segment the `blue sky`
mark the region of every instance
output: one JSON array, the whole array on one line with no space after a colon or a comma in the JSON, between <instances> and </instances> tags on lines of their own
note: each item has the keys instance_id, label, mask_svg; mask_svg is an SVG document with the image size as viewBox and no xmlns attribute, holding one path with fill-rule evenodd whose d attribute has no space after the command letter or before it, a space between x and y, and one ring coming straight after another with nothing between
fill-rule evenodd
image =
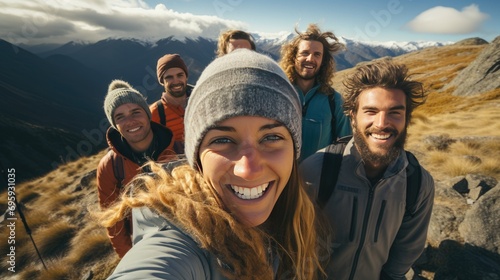
<instances>
[{"instance_id":1,"label":"blue sky","mask_svg":"<svg viewBox=\"0 0 500 280\"><path fill-rule=\"evenodd\" d=\"M374 41L407 41L414 40L453 41L476 36L491 40L500 34L500 1L496 0L467 1L419 0L386 0L382 1L364 0L336 1L291 1L283 0L277 1L251 0L177 1L172 0L160 1L151 0L147 2L151 7L161 3L178 12L213 15L232 20L244 22L249 31L266 32L293 31L294 26L298 24L299 30L304 30L308 23L317 23L325 29L331 30L337 35L352 38L358 37L362 39ZM435 21L430 23L430 27L444 25L450 27L437 34L422 30L413 30L407 25L422 13L429 10L433 13ZM449 22L454 15L460 23ZM476 6L478 11L471 11L471 5ZM452 9L435 9L440 6ZM475 26L470 32L467 26ZM467 20L467 13L471 16Z\"/></svg>"},{"instance_id":2,"label":"blue sky","mask_svg":"<svg viewBox=\"0 0 500 280\"><path fill-rule=\"evenodd\" d=\"M123 37L154 40L171 36L205 37L216 38L222 30L236 28L257 33L277 34L281 32L293 32L295 27L302 32L311 23L317 23L323 31L332 31L338 36L365 41L436 41L443 42L456 41L472 37L480 37L489 41L500 35L500 0L462 1L440 0L385 0L381 1L359 0L342 1L328 0L319 1L223 0L74 0L32 0L28 1L8 0L0 0L0 37L12 43L38 44L43 43L64 43L74 40L95 41L111 37Z\"/></svg>"}]
</instances>

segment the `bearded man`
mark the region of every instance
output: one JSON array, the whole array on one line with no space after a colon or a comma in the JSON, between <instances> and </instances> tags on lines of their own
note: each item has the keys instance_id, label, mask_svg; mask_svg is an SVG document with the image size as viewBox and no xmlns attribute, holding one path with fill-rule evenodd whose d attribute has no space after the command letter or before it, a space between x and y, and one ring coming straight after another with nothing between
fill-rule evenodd
<instances>
[{"instance_id":1,"label":"bearded man","mask_svg":"<svg viewBox=\"0 0 500 280\"><path fill-rule=\"evenodd\" d=\"M344 113L350 115L353 134L340 155L340 166L336 168L323 163L331 146L321 150L303 161L300 166L300 170L306 184L312 186L311 191L319 201L325 201L321 207L328 220L333 232L332 254L327 269L328 279L406 279L405 275L424 250L434 197L434 179L404 148L407 132L413 110L424 102L425 98L421 83L410 79L406 66L396 64L388 60L383 60L357 67L352 75L344 83L347 89L344 101ZM321 178L338 170L337 180L326 187ZM330 197L325 199L320 195L323 188L331 188ZM414 206L409 212L408 201L413 201ZM408 200L408 194L414 194L414 200ZM409 176L416 171L419 177Z\"/></svg>"},{"instance_id":2,"label":"bearded man","mask_svg":"<svg viewBox=\"0 0 500 280\"><path fill-rule=\"evenodd\" d=\"M188 70L186 65L182 58L177 54L168 54L161 57L157 63L157 75L158 81L164 88L161 99L150 105L152 121L163 125L170 129L173 133L174 137L174 151L178 154L184 154L184 115L187 102L193 87L187 83L188 77Z\"/></svg>"}]
</instances>

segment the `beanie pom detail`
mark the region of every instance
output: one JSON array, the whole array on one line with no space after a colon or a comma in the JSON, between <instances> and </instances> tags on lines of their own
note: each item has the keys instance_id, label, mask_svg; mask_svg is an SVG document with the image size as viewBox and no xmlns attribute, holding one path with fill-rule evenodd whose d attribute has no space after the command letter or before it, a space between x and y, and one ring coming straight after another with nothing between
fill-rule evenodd
<instances>
[{"instance_id":1,"label":"beanie pom detail","mask_svg":"<svg viewBox=\"0 0 500 280\"><path fill-rule=\"evenodd\" d=\"M127 89L132 89L132 87L128 82L121 80L113 80L110 84L108 88L108 92L112 91L116 89L122 89L120 88Z\"/></svg>"}]
</instances>

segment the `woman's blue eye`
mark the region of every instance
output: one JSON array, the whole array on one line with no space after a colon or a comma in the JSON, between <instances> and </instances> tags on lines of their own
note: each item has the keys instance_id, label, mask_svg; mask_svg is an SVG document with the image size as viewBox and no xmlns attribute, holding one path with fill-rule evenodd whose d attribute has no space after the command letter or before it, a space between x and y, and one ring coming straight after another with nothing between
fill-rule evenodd
<instances>
[{"instance_id":1,"label":"woman's blue eye","mask_svg":"<svg viewBox=\"0 0 500 280\"><path fill-rule=\"evenodd\" d=\"M228 138L218 138L216 139L212 141L211 140L211 144L223 144L232 143L232 141Z\"/></svg>"},{"instance_id":2,"label":"woman's blue eye","mask_svg":"<svg viewBox=\"0 0 500 280\"><path fill-rule=\"evenodd\" d=\"M268 135L266 136L265 136L263 140L266 141L270 141L275 142L283 139L284 138L278 135Z\"/></svg>"}]
</instances>

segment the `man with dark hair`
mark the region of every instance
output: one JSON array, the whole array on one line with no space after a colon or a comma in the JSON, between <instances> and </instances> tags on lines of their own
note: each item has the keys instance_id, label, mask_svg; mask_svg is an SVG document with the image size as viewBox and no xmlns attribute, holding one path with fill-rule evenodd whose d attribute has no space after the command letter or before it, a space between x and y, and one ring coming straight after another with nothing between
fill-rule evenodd
<instances>
[{"instance_id":1,"label":"man with dark hair","mask_svg":"<svg viewBox=\"0 0 500 280\"><path fill-rule=\"evenodd\" d=\"M254 51L256 50L256 46L252 35L244 31L240 30L229 30L220 34L218 39L217 52L216 50L217 57L220 57L231 52L232 51L239 48L243 48L250 49Z\"/></svg>"},{"instance_id":2,"label":"man with dark hair","mask_svg":"<svg viewBox=\"0 0 500 280\"><path fill-rule=\"evenodd\" d=\"M121 80L115 80L110 83L104 102L104 111L111 125L106 134L107 140L110 150L100 161L97 170L97 183L99 203L102 208L107 208L118 199L127 183L131 181L134 176L144 171L141 167L150 160L164 162L174 159L172 132L168 129L151 121L151 114L147 102L143 96L126 82ZM131 234L132 234L130 221L128 218L107 229L110 240L114 249L121 259L132 246Z\"/></svg>"},{"instance_id":3,"label":"man with dark hair","mask_svg":"<svg viewBox=\"0 0 500 280\"><path fill-rule=\"evenodd\" d=\"M157 62L157 75L158 81L164 88L161 99L150 105L152 121L159 123L169 128L174 133L174 149L177 154L184 154L184 114L188 99L193 87L187 83L188 77L188 69L183 59L177 54L168 54L161 57Z\"/></svg>"},{"instance_id":4,"label":"man with dark hair","mask_svg":"<svg viewBox=\"0 0 500 280\"><path fill-rule=\"evenodd\" d=\"M418 162L411 153L404 150L407 132L413 110L424 102L425 97L421 83L409 79L407 67L387 61L380 61L355 68L354 72L344 83L347 89L344 104L344 112L350 116L353 136L338 153L337 164L324 164L340 144L333 144L309 157L301 163L300 169L306 183L312 187L312 191L330 222L333 232L333 253L327 270L329 279L406 279L405 275L424 249L434 199L434 182L432 177ZM338 174L337 179L330 182L324 179L334 173Z\"/></svg>"},{"instance_id":5,"label":"man with dark hair","mask_svg":"<svg viewBox=\"0 0 500 280\"><path fill-rule=\"evenodd\" d=\"M298 35L282 47L280 64L301 97L303 108L303 140L301 154L301 159L304 159L318 150L332 143L339 138L351 134L348 117L342 113L342 96L330 86L335 70L335 62L333 55L344 48L332 32L321 32L317 25L311 23L303 34L296 30Z\"/></svg>"}]
</instances>

